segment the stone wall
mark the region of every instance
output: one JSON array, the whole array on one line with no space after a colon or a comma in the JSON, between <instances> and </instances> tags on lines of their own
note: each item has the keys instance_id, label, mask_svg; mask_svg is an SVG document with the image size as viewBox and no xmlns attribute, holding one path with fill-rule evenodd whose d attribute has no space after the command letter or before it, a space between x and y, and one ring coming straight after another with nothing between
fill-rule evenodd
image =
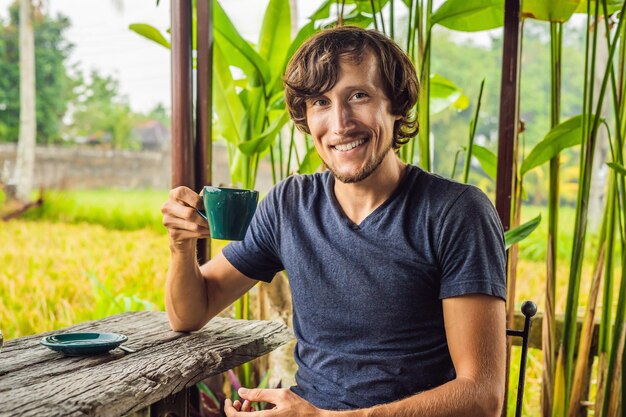
<instances>
[{"instance_id":1,"label":"stone wall","mask_svg":"<svg viewBox=\"0 0 626 417\"><path fill-rule=\"evenodd\" d=\"M139 152L106 150L89 147L41 147L36 148L35 173L35 185L50 189L112 188L135 189L169 189L171 182L171 155L169 151L143 151ZM215 144L213 148L213 185L230 184L230 177L226 149L223 145ZM15 163L16 146L12 144L0 144L0 177L12 174ZM264 161L259 168L259 174L257 178L257 189L265 193L272 185L270 165Z\"/></svg>"}]
</instances>

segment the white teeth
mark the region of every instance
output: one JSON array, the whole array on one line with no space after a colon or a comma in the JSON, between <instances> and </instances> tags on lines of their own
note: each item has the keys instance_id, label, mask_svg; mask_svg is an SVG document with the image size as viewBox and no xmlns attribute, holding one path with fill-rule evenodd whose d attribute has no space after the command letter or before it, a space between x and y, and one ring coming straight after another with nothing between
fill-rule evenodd
<instances>
[{"instance_id":1,"label":"white teeth","mask_svg":"<svg viewBox=\"0 0 626 417\"><path fill-rule=\"evenodd\" d=\"M353 142L347 144L337 145L334 146L336 150L343 151L348 151L360 145L366 141L364 139L360 139Z\"/></svg>"}]
</instances>

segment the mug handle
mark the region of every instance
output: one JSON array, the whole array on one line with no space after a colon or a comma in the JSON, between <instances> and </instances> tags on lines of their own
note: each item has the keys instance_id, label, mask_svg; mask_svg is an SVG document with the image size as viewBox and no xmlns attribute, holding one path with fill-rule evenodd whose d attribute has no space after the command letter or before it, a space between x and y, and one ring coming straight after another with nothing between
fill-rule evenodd
<instances>
[{"instance_id":1,"label":"mug handle","mask_svg":"<svg viewBox=\"0 0 626 417\"><path fill-rule=\"evenodd\" d=\"M206 217L205 213L204 213L198 209L196 207L195 209L196 211L203 219L208 221L207 217Z\"/></svg>"}]
</instances>

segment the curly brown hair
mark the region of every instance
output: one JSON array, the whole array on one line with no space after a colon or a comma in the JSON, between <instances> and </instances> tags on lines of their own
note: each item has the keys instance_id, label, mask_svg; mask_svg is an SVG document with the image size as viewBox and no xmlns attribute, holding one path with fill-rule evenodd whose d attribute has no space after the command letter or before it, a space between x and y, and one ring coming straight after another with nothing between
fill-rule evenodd
<instances>
[{"instance_id":1,"label":"curly brown hair","mask_svg":"<svg viewBox=\"0 0 626 417\"><path fill-rule=\"evenodd\" d=\"M377 58L385 94L391 103L391 114L403 117L395 122L393 130L393 148L398 149L418 133L418 125L413 108L418 98L419 84L414 66L408 57L394 41L377 31L351 26L343 26L324 30L310 38L301 46L288 63L283 80L285 87L285 101L292 120L301 131L309 133L306 116L306 102L331 89L337 81L339 69L339 60L345 57L358 64L366 53L370 52Z\"/></svg>"}]
</instances>

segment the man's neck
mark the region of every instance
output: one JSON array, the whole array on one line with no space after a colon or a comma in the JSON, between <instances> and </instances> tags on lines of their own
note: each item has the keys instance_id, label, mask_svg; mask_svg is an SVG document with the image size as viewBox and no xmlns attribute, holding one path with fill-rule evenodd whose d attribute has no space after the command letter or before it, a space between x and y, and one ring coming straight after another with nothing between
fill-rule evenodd
<instances>
[{"instance_id":1,"label":"man's neck","mask_svg":"<svg viewBox=\"0 0 626 417\"><path fill-rule=\"evenodd\" d=\"M406 172L406 164L401 161L392 150L390 151L376 170L370 176L363 180L356 183L349 183L347 184L335 179L334 191L337 200L347 217L355 224L359 224L379 206L385 202L393 193L399 185L403 178Z\"/></svg>"}]
</instances>

